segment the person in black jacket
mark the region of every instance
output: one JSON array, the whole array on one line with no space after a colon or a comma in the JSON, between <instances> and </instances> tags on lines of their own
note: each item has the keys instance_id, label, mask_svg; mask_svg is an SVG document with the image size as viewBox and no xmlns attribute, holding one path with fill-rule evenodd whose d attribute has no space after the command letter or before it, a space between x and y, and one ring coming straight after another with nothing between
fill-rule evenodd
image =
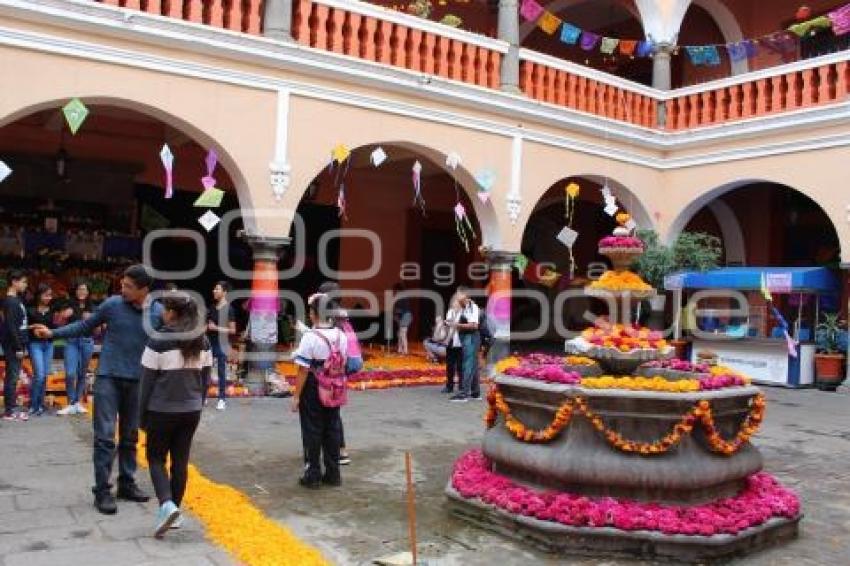
<instances>
[{"instance_id":1,"label":"person in black jacket","mask_svg":"<svg viewBox=\"0 0 850 566\"><path fill-rule=\"evenodd\" d=\"M142 368L140 404L140 427L148 433L146 451L152 481L160 506L156 521L155 536L160 539L180 518L180 505L187 485L189 456L192 440L200 420L203 401L203 385L208 382L212 365L212 355L209 342L205 335L206 326L199 319L198 307L190 297L182 293L177 292L162 298L164 328L161 336L151 339L145 349L141 360ZM170 478L165 463L170 455Z\"/></svg>"},{"instance_id":2,"label":"person in black jacket","mask_svg":"<svg viewBox=\"0 0 850 566\"><path fill-rule=\"evenodd\" d=\"M28 420L27 412L17 411L16 389L22 361L25 355L28 339L28 323L26 309L21 299L21 295L26 291L28 282L25 274L19 270L11 270L7 275L8 287L7 294L2 303L2 328L0 328L0 344L3 350L5 365L4 394L4 414L2 418L7 421L20 420L24 421Z\"/></svg>"}]
</instances>

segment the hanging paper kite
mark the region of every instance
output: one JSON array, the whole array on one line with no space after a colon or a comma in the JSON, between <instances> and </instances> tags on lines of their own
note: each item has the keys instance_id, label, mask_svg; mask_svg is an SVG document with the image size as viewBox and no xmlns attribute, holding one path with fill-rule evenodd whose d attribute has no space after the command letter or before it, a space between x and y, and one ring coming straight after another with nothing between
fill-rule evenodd
<instances>
[{"instance_id":1,"label":"hanging paper kite","mask_svg":"<svg viewBox=\"0 0 850 566\"><path fill-rule=\"evenodd\" d=\"M596 48L603 36L593 33L594 32L583 31L581 36L580 43L581 48L586 51L590 51Z\"/></svg>"},{"instance_id":2,"label":"hanging paper kite","mask_svg":"<svg viewBox=\"0 0 850 566\"><path fill-rule=\"evenodd\" d=\"M603 37L600 48L601 53L610 55L613 54L620 42L619 39L607 37Z\"/></svg>"},{"instance_id":3,"label":"hanging paper kite","mask_svg":"<svg viewBox=\"0 0 850 566\"><path fill-rule=\"evenodd\" d=\"M351 153L349 148L343 144L339 144L333 148L332 153L332 158L337 164L341 164L346 161L349 157Z\"/></svg>"},{"instance_id":4,"label":"hanging paper kite","mask_svg":"<svg viewBox=\"0 0 850 566\"><path fill-rule=\"evenodd\" d=\"M351 150L344 144L340 143L333 148L331 152L331 162L328 169L332 173L337 165L334 181L334 187L338 187L338 195L337 199L338 213L338 217L347 219L346 210L347 203L344 184L351 164ZM378 147L369 158L376 167L386 159L386 154L382 148ZM376 154L379 159L376 160Z\"/></svg>"},{"instance_id":5,"label":"hanging paper kite","mask_svg":"<svg viewBox=\"0 0 850 566\"><path fill-rule=\"evenodd\" d=\"M572 226L576 204L576 199L580 193L580 186L574 182L570 182L565 189L565 207L566 211L565 214L567 226Z\"/></svg>"},{"instance_id":6,"label":"hanging paper kite","mask_svg":"<svg viewBox=\"0 0 850 566\"><path fill-rule=\"evenodd\" d=\"M166 184L165 191L165 198L168 199L172 198L173 194L173 169L174 157L172 152L167 144L164 144L160 152L160 157L165 173L165 180Z\"/></svg>"},{"instance_id":7,"label":"hanging paper kite","mask_svg":"<svg viewBox=\"0 0 850 566\"><path fill-rule=\"evenodd\" d=\"M446 166L452 170L456 170L461 163L461 159L460 155L456 152L452 152L447 155L446 162Z\"/></svg>"},{"instance_id":8,"label":"hanging paper kite","mask_svg":"<svg viewBox=\"0 0 850 566\"><path fill-rule=\"evenodd\" d=\"M379 167L387 159L387 155L385 151L382 147L378 147L371 153L370 160L374 167Z\"/></svg>"},{"instance_id":9,"label":"hanging paper kite","mask_svg":"<svg viewBox=\"0 0 850 566\"><path fill-rule=\"evenodd\" d=\"M422 165L417 159L412 168L412 178L414 189L414 197L413 202L414 206L419 206L424 215L425 210L425 202L422 193L422 184L421 179Z\"/></svg>"},{"instance_id":10,"label":"hanging paper kite","mask_svg":"<svg viewBox=\"0 0 850 566\"><path fill-rule=\"evenodd\" d=\"M209 232L219 223L221 219L211 210L207 210L198 220L201 225Z\"/></svg>"},{"instance_id":11,"label":"hanging paper kite","mask_svg":"<svg viewBox=\"0 0 850 566\"><path fill-rule=\"evenodd\" d=\"M477 195L482 204L486 204L489 200L491 192L496 180L496 173L491 169L485 169L478 172L475 177L478 187Z\"/></svg>"},{"instance_id":12,"label":"hanging paper kite","mask_svg":"<svg viewBox=\"0 0 850 566\"><path fill-rule=\"evenodd\" d=\"M194 203L193 206L198 207L216 208L220 206L224 195L224 191L216 188L210 188L205 190Z\"/></svg>"},{"instance_id":13,"label":"hanging paper kite","mask_svg":"<svg viewBox=\"0 0 850 566\"><path fill-rule=\"evenodd\" d=\"M4 162L0 160L0 182L2 182L10 175L12 171L10 167Z\"/></svg>"},{"instance_id":14,"label":"hanging paper kite","mask_svg":"<svg viewBox=\"0 0 850 566\"><path fill-rule=\"evenodd\" d=\"M218 157L216 152L214 149L210 148L205 159L207 174L201 179L202 185L206 192L213 188L214 188L217 182L214 176L214 174L218 161Z\"/></svg>"},{"instance_id":15,"label":"hanging paper kite","mask_svg":"<svg viewBox=\"0 0 850 566\"><path fill-rule=\"evenodd\" d=\"M476 235L466 212L465 208L462 203L458 202L454 208L457 232L467 252L470 250L469 245L470 240L474 239Z\"/></svg>"},{"instance_id":16,"label":"hanging paper kite","mask_svg":"<svg viewBox=\"0 0 850 566\"><path fill-rule=\"evenodd\" d=\"M634 56L638 44L638 40L620 40L619 49L621 54L627 56Z\"/></svg>"},{"instance_id":17,"label":"hanging paper kite","mask_svg":"<svg viewBox=\"0 0 850 566\"><path fill-rule=\"evenodd\" d=\"M62 110L68 125L73 135L75 135L86 119L89 113L88 108L78 98L74 98L64 106Z\"/></svg>"}]
</instances>

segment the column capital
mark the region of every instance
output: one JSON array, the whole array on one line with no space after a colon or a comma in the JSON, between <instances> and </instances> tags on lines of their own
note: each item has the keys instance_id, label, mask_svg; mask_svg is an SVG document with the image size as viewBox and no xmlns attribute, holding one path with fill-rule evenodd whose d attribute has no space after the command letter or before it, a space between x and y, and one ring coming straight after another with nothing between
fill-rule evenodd
<instances>
[{"instance_id":1,"label":"column capital","mask_svg":"<svg viewBox=\"0 0 850 566\"><path fill-rule=\"evenodd\" d=\"M278 261L285 248L291 245L292 241L291 237L268 236L250 233L242 229L236 234L252 248L254 259L273 261Z\"/></svg>"}]
</instances>

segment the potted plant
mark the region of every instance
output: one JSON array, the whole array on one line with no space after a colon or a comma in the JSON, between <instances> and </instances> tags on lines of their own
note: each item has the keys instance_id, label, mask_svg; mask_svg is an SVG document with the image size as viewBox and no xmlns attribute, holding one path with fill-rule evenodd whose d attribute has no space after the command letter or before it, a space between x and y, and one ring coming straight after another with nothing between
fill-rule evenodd
<instances>
[{"instance_id":1,"label":"potted plant","mask_svg":"<svg viewBox=\"0 0 850 566\"><path fill-rule=\"evenodd\" d=\"M846 345L846 322L841 320L838 313L824 313L816 328L816 336L817 352L815 356L815 369L816 385L823 390L834 391L845 378L844 366Z\"/></svg>"}]
</instances>

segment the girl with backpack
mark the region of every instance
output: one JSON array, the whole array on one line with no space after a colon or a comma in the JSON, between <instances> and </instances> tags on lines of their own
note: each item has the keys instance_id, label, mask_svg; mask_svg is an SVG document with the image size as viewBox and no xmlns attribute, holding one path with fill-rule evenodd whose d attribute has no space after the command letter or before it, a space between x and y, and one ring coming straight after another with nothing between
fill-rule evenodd
<instances>
[{"instance_id":1,"label":"girl with backpack","mask_svg":"<svg viewBox=\"0 0 850 566\"><path fill-rule=\"evenodd\" d=\"M292 412L299 412L302 438L306 459L305 474L298 480L301 486L316 490L323 484L334 486L342 485L339 464L342 439L342 426L340 416L340 408L346 401L345 365L348 340L344 332L336 326L334 304L327 294L315 294L308 301L308 312L313 328L304 334L294 354L294 362L299 366L292 402ZM324 459L324 474L321 464Z\"/></svg>"},{"instance_id":2,"label":"girl with backpack","mask_svg":"<svg viewBox=\"0 0 850 566\"><path fill-rule=\"evenodd\" d=\"M141 357L142 373L140 391L140 427L147 432L146 456L149 462L151 479L160 505L156 520L155 536L160 539L180 518L180 505L186 488L191 444L201 416L203 385L209 381L213 360L211 350L196 304L189 296L179 292L165 296L160 300L164 309L161 335L150 340ZM170 456L170 476L165 467Z\"/></svg>"}]
</instances>

